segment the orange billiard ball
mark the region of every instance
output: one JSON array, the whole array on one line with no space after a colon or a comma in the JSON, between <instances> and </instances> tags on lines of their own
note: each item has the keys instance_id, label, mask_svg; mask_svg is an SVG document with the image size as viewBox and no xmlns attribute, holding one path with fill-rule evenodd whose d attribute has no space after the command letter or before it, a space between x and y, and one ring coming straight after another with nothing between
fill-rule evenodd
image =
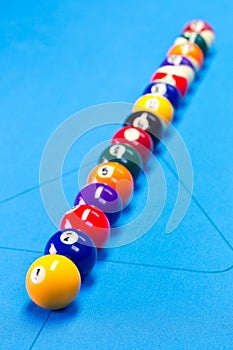
<instances>
[{"instance_id":1,"label":"orange billiard ball","mask_svg":"<svg viewBox=\"0 0 233 350\"><path fill-rule=\"evenodd\" d=\"M71 260L64 256L55 254L57 255L45 255L34 261L27 271L25 283L28 294L34 303L43 308L53 310L62 309L69 305L75 298L79 292L81 284L81 279L79 271L75 264Z\"/></svg>"},{"instance_id":2,"label":"orange billiard ball","mask_svg":"<svg viewBox=\"0 0 233 350\"><path fill-rule=\"evenodd\" d=\"M119 195L122 201L124 207L127 205L133 196L134 184L133 178L131 174L128 169L124 166L118 163L114 162L105 162L107 163L102 163L96 166L90 173L87 180L87 184L94 183L103 183L112 187Z\"/></svg>"},{"instance_id":3,"label":"orange billiard ball","mask_svg":"<svg viewBox=\"0 0 233 350\"><path fill-rule=\"evenodd\" d=\"M181 55L189 59L197 71L199 71L202 66L204 58L204 56L200 48L194 43L190 42L185 42L187 43L177 44L176 46L176 44L170 48L167 54L167 56L174 55Z\"/></svg>"}]
</instances>

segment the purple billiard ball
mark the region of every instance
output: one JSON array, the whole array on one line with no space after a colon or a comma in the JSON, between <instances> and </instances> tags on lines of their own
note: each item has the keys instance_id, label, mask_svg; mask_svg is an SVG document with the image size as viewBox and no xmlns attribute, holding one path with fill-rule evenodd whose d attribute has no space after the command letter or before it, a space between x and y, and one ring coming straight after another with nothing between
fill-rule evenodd
<instances>
[{"instance_id":1,"label":"purple billiard ball","mask_svg":"<svg viewBox=\"0 0 233 350\"><path fill-rule=\"evenodd\" d=\"M45 247L44 255L51 254L57 254L65 256L74 262L78 269L82 278L86 276L93 268L95 264L97 257L97 250L95 245L91 238L82 231L70 228L72 229L67 229L56 232L48 241Z\"/></svg>"},{"instance_id":2,"label":"purple billiard ball","mask_svg":"<svg viewBox=\"0 0 233 350\"><path fill-rule=\"evenodd\" d=\"M195 72L195 68L189 59L184 56L180 55L170 55L161 63L160 67L170 65L174 66L183 65L188 66L193 69L194 73Z\"/></svg>"},{"instance_id":3,"label":"purple billiard ball","mask_svg":"<svg viewBox=\"0 0 233 350\"><path fill-rule=\"evenodd\" d=\"M181 95L178 89L174 86L173 85L157 81L159 82L154 82L149 84L145 89L143 92L143 95L148 93L157 94L161 95L167 98L171 103L175 109L177 109L179 105L179 103L181 99Z\"/></svg>"},{"instance_id":4,"label":"purple billiard ball","mask_svg":"<svg viewBox=\"0 0 233 350\"><path fill-rule=\"evenodd\" d=\"M75 199L74 206L79 205L86 204L93 205L101 210L105 213L108 218L111 226L119 219L123 206L121 199L117 192L111 187L105 184L101 183L91 183L84 187L78 194Z\"/></svg>"}]
</instances>

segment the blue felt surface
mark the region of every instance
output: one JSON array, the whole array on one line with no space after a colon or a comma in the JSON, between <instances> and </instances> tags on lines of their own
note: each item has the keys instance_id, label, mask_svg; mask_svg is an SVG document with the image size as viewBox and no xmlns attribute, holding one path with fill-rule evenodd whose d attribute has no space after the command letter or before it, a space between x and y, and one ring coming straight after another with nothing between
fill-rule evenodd
<instances>
[{"instance_id":1,"label":"blue felt surface","mask_svg":"<svg viewBox=\"0 0 233 350\"><path fill-rule=\"evenodd\" d=\"M231 144L233 132L231 95L232 63L232 2L228 0L217 2L208 0L191 2L127 0L121 3L108 0L95 2L59 1L23 1L4 2L0 12L0 64L2 68L0 91L1 168L0 175L0 217L2 224L0 239L1 260L0 271L0 305L2 320L0 330L0 349L117 349L158 349L167 350L222 349L233 349L232 322L233 309L232 294L233 239L231 230L233 203ZM31 263L41 255L48 238L57 229L48 216L40 195L41 188L47 190L61 182L70 207L78 190L77 172L81 165L81 184L96 161L101 143L109 140L119 126L113 124L93 129L73 144L64 161L63 168L56 179L48 177L50 182L39 184L40 161L47 141L56 128L74 113L97 104L113 102L133 103L147 84L153 72L163 60L166 52L187 21L198 17L206 19L216 30L216 41L203 69L179 111L175 124L190 153L194 174L194 189L192 198L181 180L183 199L191 199L190 206L181 224L170 235L164 232L176 200L178 185L174 162L166 151L158 155L158 165L147 168L146 175L153 187L154 203L150 206L137 227L144 234L133 242L119 247L104 249L99 255L98 263L83 285L79 296L71 306L61 312L48 312L37 307L28 298L24 284L25 274ZM136 219L145 206L148 188L145 176L141 176L130 207L122 215L119 225L126 225ZM131 226L124 226L115 233L110 241L114 245L133 237ZM163 203L163 185L160 170L164 176L167 192L163 210L157 222L152 224L157 211ZM62 207L55 192L54 201L58 216L62 214ZM86 120L85 115L80 120L80 130L93 122ZM176 148L175 138L168 133L166 141ZM83 166L83 158L97 144L99 148L94 149ZM55 165L59 155L55 151L50 163ZM118 115L114 122L124 121L125 115ZM116 112L115 107L109 114L109 120ZM144 232L151 220L151 228ZM182 151L179 157L182 165Z\"/></svg>"}]
</instances>

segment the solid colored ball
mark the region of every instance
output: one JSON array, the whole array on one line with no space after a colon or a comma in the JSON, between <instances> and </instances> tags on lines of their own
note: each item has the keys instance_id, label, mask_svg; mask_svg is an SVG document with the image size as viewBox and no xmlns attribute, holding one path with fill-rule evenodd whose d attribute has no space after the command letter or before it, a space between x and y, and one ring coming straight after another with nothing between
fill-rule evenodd
<instances>
[{"instance_id":1,"label":"solid colored ball","mask_svg":"<svg viewBox=\"0 0 233 350\"><path fill-rule=\"evenodd\" d=\"M203 37L199 34L191 31L187 31L182 34L175 40L174 45L182 44L188 41L189 42L191 42L197 45L201 49L204 56L206 56L208 49L208 47Z\"/></svg>"},{"instance_id":2,"label":"solid colored ball","mask_svg":"<svg viewBox=\"0 0 233 350\"><path fill-rule=\"evenodd\" d=\"M147 86L143 92L143 96L145 94L156 94L161 95L168 99L171 103L174 108L177 109L179 105L179 103L181 99L181 95L179 91L175 86L161 82L158 81L158 82L151 83ZM153 117L157 119L159 118L154 117L156 116Z\"/></svg>"},{"instance_id":3,"label":"solid colored ball","mask_svg":"<svg viewBox=\"0 0 233 350\"><path fill-rule=\"evenodd\" d=\"M170 74L175 74L175 75L184 77L188 79L189 84L191 84L195 77L195 69L192 63L186 58L180 55L171 55L166 58L158 69L157 72L162 72Z\"/></svg>"},{"instance_id":4,"label":"solid colored ball","mask_svg":"<svg viewBox=\"0 0 233 350\"><path fill-rule=\"evenodd\" d=\"M200 70L200 69L202 66L204 57L202 52L200 48L195 44L190 42L185 42L185 43L172 46L168 51L167 56L174 55L181 55L187 57L192 63L195 68L196 71Z\"/></svg>"},{"instance_id":5,"label":"solid colored ball","mask_svg":"<svg viewBox=\"0 0 233 350\"><path fill-rule=\"evenodd\" d=\"M80 205L87 204L92 205L98 208L105 213L111 225L115 224L119 218L122 210L123 206L121 199L117 192L111 187L103 183L92 183L82 188L80 192L76 196L74 204L75 206Z\"/></svg>"},{"instance_id":6,"label":"solid colored ball","mask_svg":"<svg viewBox=\"0 0 233 350\"><path fill-rule=\"evenodd\" d=\"M158 117L151 113L144 111L141 111L130 114L124 122L124 126L130 125L136 127L140 128L144 130L148 133L149 133L153 141L153 146L154 150L155 148L158 143L162 138L164 129L161 121Z\"/></svg>"},{"instance_id":7,"label":"solid colored ball","mask_svg":"<svg viewBox=\"0 0 233 350\"><path fill-rule=\"evenodd\" d=\"M115 189L121 198L124 207L126 206L132 198L134 189L134 181L132 176L128 169L124 166L118 163L112 162L106 162L108 163L103 163L96 166L90 173L87 180L87 184L99 182L97 183L104 183L110 186Z\"/></svg>"},{"instance_id":8,"label":"solid colored ball","mask_svg":"<svg viewBox=\"0 0 233 350\"><path fill-rule=\"evenodd\" d=\"M94 243L88 235L83 232L79 230L70 229L66 229L57 232L49 239L45 247L44 254L59 254L65 256L73 261L73 262L77 267L79 271L82 278L86 276L93 268L96 262L97 256L97 252L96 247Z\"/></svg>"},{"instance_id":9,"label":"solid colored ball","mask_svg":"<svg viewBox=\"0 0 233 350\"><path fill-rule=\"evenodd\" d=\"M111 161L119 163L126 167L130 172L133 177L134 180L136 180L140 174L143 164L142 159L140 155L137 151L137 150L126 144L119 144L115 145L111 145L106 148L102 153L100 156L99 161L101 163L103 163Z\"/></svg>"},{"instance_id":10,"label":"solid colored ball","mask_svg":"<svg viewBox=\"0 0 233 350\"><path fill-rule=\"evenodd\" d=\"M65 213L61 220L60 225L60 229L67 229L71 228L81 230L91 238L97 248L102 248L108 240L110 233L110 224L108 219L104 212L98 208L88 204L81 204L83 205L78 205L73 208ZM79 237L82 239L82 236Z\"/></svg>"},{"instance_id":11,"label":"solid colored ball","mask_svg":"<svg viewBox=\"0 0 233 350\"><path fill-rule=\"evenodd\" d=\"M62 309L69 305L75 298L79 292L81 284L81 278L77 266L69 259L62 255L45 255L34 261L27 271L25 283L28 294L34 303L43 308L53 310Z\"/></svg>"},{"instance_id":12,"label":"solid colored ball","mask_svg":"<svg viewBox=\"0 0 233 350\"><path fill-rule=\"evenodd\" d=\"M151 82L163 82L174 86L178 89L181 94L181 95L183 98L186 94L188 90L188 82L187 78L186 78L172 74L158 72L156 71L153 75L151 79Z\"/></svg>"},{"instance_id":13,"label":"solid colored ball","mask_svg":"<svg viewBox=\"0 0 233 350\"><path fill-rule=\"evenodd\" d=\"M114 144L118 144L122 143L127 144L134 148L138 151L141 156L144 163L148 160L151 155L151 153L153 149L153 142L151 136L144 130L140 128L132 126L125 126L116 132L112 139L111 143Z\"/></svg>"},{"instance_id":14,"label":"solid colored ball","mask_svg":"<svg viewBox=\"0 0 233 350\"><path fill-rule=\"evenodd\" d=\"M213 28L205 21L197 19L198 20L193 20L187 24L184 28L182 32L185 33L183 32L191 31L200 34L205 41L209 49L212 46L215 39L215 34Z\"/></svg>"},{"instance_id":15,"label":"solid colored ball","mask_svg":"<svg viewBox=\"0 0 233 350\"><path fill-rule=\"evenodd\" d=\"M166 97L158 95L152 94L147 94L138 98L133 107L133 112L142 111L147 111L153 114L154 114L167 126L171 123L174 115L174 109L171 103Z\"/></svg>"}]
</instances>

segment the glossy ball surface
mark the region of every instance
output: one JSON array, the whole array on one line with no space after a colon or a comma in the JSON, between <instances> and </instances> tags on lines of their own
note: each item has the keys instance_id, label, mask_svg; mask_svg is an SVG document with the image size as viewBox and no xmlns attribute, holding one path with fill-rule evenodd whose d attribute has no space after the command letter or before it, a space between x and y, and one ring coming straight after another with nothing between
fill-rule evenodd
<instances>
[{"instance_id":1,"label":"glossy ball surface","mask_svg":"<svg viewBox=\"0 0 233 350\"><path fill-rule=\"evenodd\" d=\"M81 279L80 274L75 264L68 258L62 255L45 255L34 261L27 271L25 283L28 294L34 303L43 308L53 310L63 309L69 305L75 298L79 292L81 284Z\"/></svg>"},{"instance_id":2,"label":"glossy ball surface","mask_svg":"<svg viewBox=\"0 0 233 350\"><path fill-rule=\"evenodd\" d=\"M134 148L138 151L141 156L144 163L148 160L151 155L151 153L153 149L153 142L151 136L144 130L140 128L132 126L125 126L116 132L112 139L111 143L114 144L118 144L122 143L127 144Z\"/></svg>"},{"instance_id":3,"label":"glossy ball surface","mask_svg":"<svg viewBox=\"0 0 233 350\"><path fill-rule=\"evenodd\" d=\"M174 109L170 101L165 97L161 95L156 94L146 94L138 98L133 107L133 112L142 111L147 111L151 113L156 115L166 126L170 123L171 123L174 115Z\"/></svg>"},{"instance_id":4,"label":"glossy ball surface","mask_svg":"<svg viewBox=\"0 0 233 350\"><path fill-rule=\"evenodd\" d=\"M93 268L96 262L97 256L97 252L96 247L93 241L83 232L78 230L70 229L66 229L57 232L49 239L45 247L44 254L59 254L65 256L73 261L73 262L77 267L79 271L82 278L86 276Z\"/></svg>"},{"instance_id":5,"label":"glossy ball surface","mask_svg":"<svg viewBox=\"0 0 233 350\"><path fill-rule=\"evenodd\" d=\"M180 76L174 75L176 74L171 74L159 72L156 71L153 75L151 79L151 82L162 82L167 83L176 87L179 91L182 97L184 97L186 94L188 90L188 79Z\"/></svg>"},{"instance_id":6,"label":"glossy ball surface","mask_svg":"<svg viewBox=\"0 0 233 350\"><path fill-rule=\"evenodd\" d=\"M195 20L193 20L186 25L183 30L183 33L189 31L191 31L200 34L205 41L209 49L212 46L215 39L215 34L213 29L206 21L198 19Z\"/></svg>"},{"instance_id":7,"label":"glossy ball surface","mask_svg":"<svg viewBox=\"0 0 233 350\"><path fill-rule=\"evenodd\" d=\"M188 79L189 84L191 84L195 77L196 72L194 67L192 63L186 57L179 55L170 55L163 61L161 65L158 69L157 71L166 73L171 74L175 74L179 76L186 77L184 78Z\"/></svg>"},{"instance_id":8,"label":"glossy ball surface","mask_svg":"<svg viewBox=\"0 0 233 350\"><path fill-rule=\"evenodd\" d=\"M145 130L151 137L153 141L153 148L155 149L158 142L162 139L164 128L163 124L159 118L153 114L145 111L140 111L131 114L127 117L124 123L124 127L130 125Z\"/></svg>"},{"instance_id":9,"label":"glossy ball surface","mask_svg":"<svg viewBox=\"0 0 233 350\"><path fill-rule=\"evenodd\" d=\"M178 89L174 86L173 85L161 82L157 81L159 82L156 82L148 84L148 85L143 92L143 94L152 94L159 95L163 96L169 100L175 109L177 109L179 105L181 99L181 95Z\"/></svg>"},{"instance_id":10,"label":"glossy ball surface","mask_svg":"<svg viewBox=\"0 0 233 350\"><path fill-rule=\"evenodd\" d=\"M117 192L110 186L103 183L92 183L82 188L80 192L77 195L74 202L74 206L86 204L92 205L98 208L105 213L111 225L115 224L119 218L122 210L123 206L121 199Z\"/></svg>"},{"instance_id":11,"label":"glossy ball surface","mask_svg":"<svg viewBox=\"0 0 233 350\"><path fill-rule=\"evenodd\" d=\"M110 233L110 224L108 219L106 215L99 208L92 206L88 204L81 204L83 205L78 205L73 208L65 213L61 220L60 225L61 230L65 229L69 229L71 228L83 231L87 235L91 238L97 248L102 248L108 240ZM80 235L79 241L83 239L80 233Z\"/></svg>"},{"instance_id":12,"label":"glossy ball surface","mask_svg":"<svg viewBox=\"0 0 233 350\"><path fill-rule=\"evenodd\" d=\"M99 163L105 163L111 161L119 163L126 167L130 172L133 177L134 180L136 180L140 174L143 164L142 158L141 157L137 150L126 144L119 144L115 145L111 145L106 148L101 154L99 159Z\"/></svg>"},{"instance_id":13,"label":"glossy ball surface","mask_svg":"<svg viewBox=\"0 0 233 350\"><path fill-rule=\"evenodd\" d=\"M208 47L203 37L199 34L195 32L189 31L182 33L176 40L175 39L174 45L182 44L188 41L189 42L191 42L197 45L201 49L204 56L206 56L208 51Z\"/></svg>"},{"instance_id":14,"label":"glossy ball surface","mask_svg":"<svg viewBox=\"0 0 233 350\"><path fill-rule=\"evenodd\" d=\"M184 56L190 60L195 68L196 71L200 70L200 69L202 66L204 58L204 56L201 50L196 44L190 42L186 42L184 43L172 46L168 51L167 56L174 55L180 55Z\"/></svg>"},{"instance_id":15,"label":"glossy ball surface","mask_svg":"<svg viewBox=\"0 0 233 350\"><path fill-rule=\"evenodd\" d=\"M112 187L119 195L121 199L124 207L126 206L132 198L134 190L134 182L133 178L128 169L124 166L118 163L112 162L106 162L108 163L103 163L96 166L89 174L87 180L87 184L99 182L97 183L104 183Z\"/></svg>"}]
</instances>

